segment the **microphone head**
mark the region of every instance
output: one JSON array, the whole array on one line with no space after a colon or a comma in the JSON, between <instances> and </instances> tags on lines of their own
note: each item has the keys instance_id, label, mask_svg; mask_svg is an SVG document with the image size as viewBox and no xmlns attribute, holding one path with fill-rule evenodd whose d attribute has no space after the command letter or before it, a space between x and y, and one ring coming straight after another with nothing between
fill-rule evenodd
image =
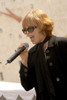
<instances>
[{"instance_id":1,"label":"microphone head","mask_svg":"<svg viewBox=\"0 0 67 100\"><path fill-rule=\"evenodd\" d=\"M28 43L24 43L25 48L26 47L29 47L29 44Z\"/></svg>"}]
</instances>

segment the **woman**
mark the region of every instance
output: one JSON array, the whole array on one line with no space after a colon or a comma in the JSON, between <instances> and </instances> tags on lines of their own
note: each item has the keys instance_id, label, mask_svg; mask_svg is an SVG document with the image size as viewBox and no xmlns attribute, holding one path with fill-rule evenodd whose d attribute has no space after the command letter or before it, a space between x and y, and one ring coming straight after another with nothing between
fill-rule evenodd
<instances>
[{"instance_id":1,"label":"woman","mask_svg":"<svg viewBox=\"0 0 67 100\"><path fill-rule=\"evenodd\" d=\"M61 100L67 99L67 91L66 93L67 87L67 80L66 76L67 70L67 38L61 37L57 37L53 35L53 22L46 14L46 13L41 10L37 9L35 9L28 13L24 18L22 24L23 29L22 30L24 34L28 36L33 44L35 44L28 52L28 49L27 49L23 52L20 55L21 58L20 71L19 71L21 83L22 85L27 91L33 88L34 86L36 93L36 100ZM22 47L24 44L22 43L18 48L18 49Z\"/></svg>"}]
</instances>

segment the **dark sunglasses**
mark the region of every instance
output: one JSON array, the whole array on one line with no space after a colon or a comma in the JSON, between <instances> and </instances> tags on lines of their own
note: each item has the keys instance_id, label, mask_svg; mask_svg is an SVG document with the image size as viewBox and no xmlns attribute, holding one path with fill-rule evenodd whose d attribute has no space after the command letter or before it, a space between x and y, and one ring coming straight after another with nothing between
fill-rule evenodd
<instances>
[{"instance_id":1,"label":"dark sunglasses","mask_svg":"<svg viewBox=\"0 0 67 100\"><path fill-rule=\"evenodd\" d=\"M33 32L35 28L38 28L35 26L30 26L32 27L28 27L27 29L22 29L22 30L24 34L31 33Z\"/></svg>"}]
</instances>

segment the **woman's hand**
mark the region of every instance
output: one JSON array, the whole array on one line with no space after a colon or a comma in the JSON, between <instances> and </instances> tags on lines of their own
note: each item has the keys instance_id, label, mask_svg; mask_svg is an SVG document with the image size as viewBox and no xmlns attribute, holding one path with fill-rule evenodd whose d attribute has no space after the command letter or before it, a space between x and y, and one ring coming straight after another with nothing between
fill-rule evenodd
<instances>
[{"instance_id":1,"label":"woman's hand","mask_svg":"<svg viewBox=\"0 0 67 100\"><path fill-rule=\"evenodd\" d=\"M28 46L20 55L21 59L21 61L25 66L29 66L27 65L28 57ZM15 49L15 53L18 49L24 46L24 43L23 43L21 44L20 44L18 48L17 49L16 51Z\"/></svg>"}]
</instances>

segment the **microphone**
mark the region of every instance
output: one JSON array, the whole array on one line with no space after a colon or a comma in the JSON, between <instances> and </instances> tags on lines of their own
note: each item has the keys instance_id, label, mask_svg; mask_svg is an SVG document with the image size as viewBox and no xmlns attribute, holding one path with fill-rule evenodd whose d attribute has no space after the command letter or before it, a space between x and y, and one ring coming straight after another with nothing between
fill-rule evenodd
<instances>
[{"instance_id":1,"label":"microphone","mask_svg":"<svg viewBox=\"0 0 67 100\"><path fill-rule=\"evenodd\" d=\"M20 55L22 51L23 52L28 46L29 48L29 44L28 43L24 43L24 46L20 48L9 58L8 59L6 64L5 65L8 63L11 63L17 56L18 58L19 53Z\"/></svg>"}]
</instances>

